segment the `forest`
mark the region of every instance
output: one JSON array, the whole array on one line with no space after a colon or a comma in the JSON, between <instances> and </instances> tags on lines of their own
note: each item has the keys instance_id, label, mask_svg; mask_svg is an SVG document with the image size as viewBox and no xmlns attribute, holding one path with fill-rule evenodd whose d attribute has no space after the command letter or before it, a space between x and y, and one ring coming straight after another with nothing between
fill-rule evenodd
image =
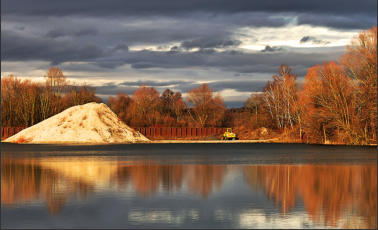
<instances>
[{"instance_id":1,"label":"forest","mask_svg":"<svg viewBox=\"0 0 378 230\"><path fill-rule=\"evenodd\" d=\"M187 91L187 97L183 98L181 93L167 89L160 94L155 88L144 85L140 86L131 96L121 91L115 96L109 98L108 105L118 116L123 122L132 127L147 127L151 126L170 127L233 127L241 139L256 139L278 137L283 142L323 143L360 145L371 144L376 144L377 118L377 29L374 27L358 34L346 48L346 52L337 60L326 62L309 68L302 84L297 80L297 76L288 65L282 64L278 69L277 73L264 87L261 94L252 93L241 108L226 108L222 95L215 93L206 83ZM101 98L96 96L95 88L85 85L76 84L68 81L59 67L51 67L47 72L43 83L20 79L12 75L1 78L1 127L31 126L58 113L72 106L84 104L90 102L102 102Z\"/></svg>"}]
</instances>

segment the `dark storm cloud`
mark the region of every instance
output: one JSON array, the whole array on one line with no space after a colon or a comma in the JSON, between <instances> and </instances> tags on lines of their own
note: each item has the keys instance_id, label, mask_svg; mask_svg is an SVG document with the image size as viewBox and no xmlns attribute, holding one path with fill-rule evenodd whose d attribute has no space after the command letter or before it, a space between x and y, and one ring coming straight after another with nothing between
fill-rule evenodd
<instances>
[{"instance_id":1,"label":"dark storm cloud","mask_svg":"<svg viewBox=\"0 0 378 230\"><path fill-rule=\"evenodd\" d=\"M315 38L317 37L309 36L305 36L300 39L300 43L306 43L321 44L327 44L330 42L322 40Z\"/></svg>"},{"instance_id":2,"label":"dark storm cloud","mask_svg":"<svg viewBox=\"0 0 378 230\"><path fill-rule=\"evenodd\" d=\"M360 13L356 12L348 14L348 13L338 15L336 12L331 15L307 14L299 14L297 21L299 25L306 24L316 26L323 26L330 27L338 29L366 29L371 27L377 24L377 16L375 10L375 14L369 14L361 12Z\"/></svg>"},{"instance_id":3,"label":"dark storm cloud","mask_svg":"<svg viewBox=\"0 0 378 230\"><path fill-rule=\"evenodd\" d=\"M13 31L7 30L2 30L1 49L1 56L2 60L13 61L17 61L40 60L49 61L53 64L57 64L66 61L80 61L91 60L95 58L101 57L103 53L102 49L90 43L79 46L76 43L67 41L57 41L52 39L30 36L28 37L24 35L18 34Z\"/></svg>"},{"instance_id":4,"label":"dark storm cloud","mask_svg":"<svg viewBox=\"0 0 378 230\"><path fill-rule=\"evenodd\" d=\"M94 87L96 91L96 94L98 94L112 96L116 95L119 93L125 93L129 95L132 95L135 91L138 88L136 87L131 87L129 86L125 87L125 86L113 83L109 83L104 85Z\"/></svg>"},{"instance_id":5,"label":"dark storm cloud","mask_svg":"<svg viewBox=\"0 0 378 230\"><path fill-rule=\"evenodd\" d=\"M207 37L209 38L204 38L186 41L185 41L181 43L181 47L186 48L184 49L202 48L200 49L209 48L221 48L237 46L241 44L241 42L237 40L225 40L214 37Z\"/></svg>"},{"instance_id":6,"label":"dark storm cloud","mask_svg":"<svg viewBox=\"0 0 378 230\"><path fill-rule=\"evenodd\" d=\"M219 91L227 89L233 89L240 92L251 92L262 91L263 88L266 84L267 80L271 80L269 79L265 80L251 81L220 81L209 83L209 86L215 91Z\"/></svg>"},{"instance_id":7,"label":"dark storm cloud","mask_svg":"<svg viewBox=\"0 0 378 230\"><path fill-rule=\"evenodd\" d=\"M150 80L146 81L128 81L120 83L109 83L102 86L96 86L96 92L100 94L107 95L115 95L120 92L131 94L140 86L145 85L149 87L153 87L161 92L168 88L175 90L173 91L187 92L192 89L200 87L202 84L194 81L157 81ZM243 80L241 81L227 80L212 82L207 83L214 92L217 92L228 89L232 89L238 92L257 92L261 91L266 84L269 79L262 79L260 80Z\"/></svg>"},{"instance_id":8,"label":"dark storm cloud","mask_svg":"<svg viewBox=\"0 0 378 230\"><path fill-rule=\"evenodd\" d=\"M315 37L309 36L305 36L300 39L300 43L305 43L311 41L317 41Z\"/></svg>"},{"instance_id":9,"label":"dark storm cloud","mask_svg":"<svg viewBox=\"0 0 378 230\"><path fill-rule=\"evenodd\" d=\"M366 29L376 24L376 15L377 1L373 0L366 0L362 2L349 0L335 0L305 1L291 0L283 1L267 0L263 1L259 0L237 0L233 1L225 0L211 0L207 1L197 0L180 1L174 0L157 1L153 0L140 0L136 1L112 0L107 1L99 0L78 0L74 2L66 1L34 0L35 1L23 0L6 0L1 2L2 8L2 19L14 16L18 18L27 17L38 17L45 18L50 16L53 17L71 16L78 17L106 17L119 19L129 17L166 17L186 19L191 19L196 18L201 21L205 21L210 19L219 20L224 20L223 24L232 25L232 24L248 26L269 26L276 27L285 25L287 23L281 18L269 17L275 14L290 14L298 16L298 24L304 24L317 25L338 28Z\"/></svg>"},{"instance_id":10,"label":"dark storm cloud","mask_svg":"<svg viewBox=\"0 0 378 230\"><path fill-rule=\"evenodd\" d=\"M55 29L50 31L46 34L47 37L54 38L61 37L66 35L66 33L60 30Z\"/></svg>"},{"instance_id":11,"label":"dark storm cloud","mask_svg":"<svg viewBox=\"0 0 378 230\"><path fill-rule=\"evenodd\" d=\"M118 50L124 51L128 51L129 49L129 47L125 44L119 44L115 46L113 50L120 51Z\"/></svg>"},{"instance_id":12,"label":"dark storm cloud","mask_svg":"<svg viewBox=\"0 0 378 230\"><path fill-rule=\"evenodd\" d=\"M96 86L96 93L98 94L111 96L120 93L125 93L131 96L140 86L145 85L149 87L153 87L160 92L164 92L163 91L168 88L176 90L180 90L181 92L185 92L200 85L192 81L166 81L164 82L149 80L147 81L127 81L120 83L108 83L104 85ZM170 86L175 85L174 88Z\"/></svg>"},{"instance_id":13,"label":"dark storm cloud","mask_svg":"<svg viewBox=\"0 0 378 230\"><path fill-rule=\"evenodd\" d=\"M284 61L291 65L300 65L300 74L304 74L304 69L327 60L335 59L341 54L340 50L334 50L330 49L322 53L279 52L269 53L271 52L244 53L240 51L228 51L218 52L211 48L201 49L197 52L171 51L166 52L145 50L139 51L129 51L127 45L121 43L111 49L121 50L123 52L104 52L102 48L87 41L79 43L74 40L59 40L37 37L32 35L22 34L10 30L2 29L2 36L1 44L2 52L2 60L9 61L23 61L34 60L49 61L53 64L58 64L62 62L75 61L90 62L95 65L105 68L112 69L127 64L131 65L135 69L141 69L158 68L169 69L199 67L208 68L217 68L238 73L269 72L269 73L276 72L276 67L280 65ZM271 47L267 49L274 50L280 49Z\"/></svg>"},{"instance_id":14,"label":"dark storm cloud","mask_svg":"<svg viewBox=\"0 0 378 230\"><path fill-rule=\"evenodd\" d=\"M177 80L171 81L158 81L146 80L142 81L142 80L140 81L125 81L119 84L119 85L130 86L137 86L146 85L152 87L158 86L163 87L167 87L173 85L184 84L191 83L187 81L181 81Z\"/></svg>"},{"instance_id":15,"label":"dark storm cloud","mask_svg":"<svg viewBox=\"0 0 378 230\"><path fill-rule=\"evenodd\" d=\"M66 31L58 29L54 29L49 31L46 35L47 37L54 38L66 36L75 36L79 37L82 36L97 35L99 31L93 28L85 28L83 29L82 29L74 31Z\"/></svg>"},{"instance_id":16,"label":"dark storm cloud","mask_svg":"<svg viewBox=\"0 0 378 230\"><path fill-rule=\"evenodd\" d=\"M260 51L263 52L270 52L281 51L283 50L282 47L278 47L272 46L267 45L263 50Z\"/></svg>"},{"instance_id":17,"label":"dark storm cloud","mask_svg":"<svg viewBox=\"0 0 378 230\"><path fill-rule=\"evenodd\" d=\"M365 14L376 15L377 1L373 0L358 1L348 0L332 0L306 1L288 0L284 1L268 0L261 1L259 0L210 0L206 1L200 0L181 1L173 0L158 1L152 0L140 0L136 1L132 0L128 1L122 0L110 0L106 1L100 0L76 0L74 4L69 1L31 0L10 0L1 2L2 8L2 13L33 15L45 15L53 16L76 15L109 16L120 15L157 15L161 14L170 15L175 15L197 11L215 13L231 13L261 11L270 12L298 12L321 13L343 14L344 15L360 13Z\"/></svg>"},{"instance_id":18,"label":"dark storm cloud","mask_svg":"<svg viewBox=\"0 0 378 230\"><path fill-rule=\"evenodd\" d=\"M141 1L111 1L114 5L106 1L78 1L74 3L65 1L36 1L32 4L28 1L12 1L2 1L2 24L6 25L10 22L14 23L15 27L29 28L42 31L40 35L17 34L9 28L2 30L2 40L6 40L7 46L2 45L2 59L20 61L37 59L57 63L65 61L95 61L98 66L112 68L125 64L131 64L133 68L140 69L156 67L169 68L185 67L185 63L175 63L156 64L155 60L145 60L154 58L145 58L146 53L130 53L118 60L110 57L112 52L120 53L128 51L134 45L176 42L182 45L172 47L166 55L175 54L182 56L181 48L188 50L199 47L197 54L220 56L213 48L231 48L240 45L240 41L232 38L233 32L241 26L262 26L275 27L287 25L285 18L268 12L285 12L289 8L294 12L310 11L308 14L299 14L298 19L298 24L323 24L338 23L337 27L351 27L371 25L371 18L377 19L365 13L370 12L366 5L377 4L369 1L363 4L358 4L351 1L345 2L336 8L333 2L324 7L321 3L312 3L305 1L290 1L284 4L275 1L271 4L249 1L236 3L228 1L209 2L205 1L186 1L179 4L175 1L163 1L162 3ZM332 16L314 14L334 8L334 14L349 12L353 6L353 15ZM278 47L266 46L263 52L281 51ZM175 10L189 13L165 17L166 13L175 12ZM78 16L68 21L67 17L62 20L53 16L72 16ZM100 16L118 16L107 21ZM243 67L240 72L249 72L248 67ZM141 17L142 12L150 17ZM54 38L58 41L52 41L47 38ZM96 18L84 18L89 15ZM241 35L251 39L250 35ZM365 14L357 14L363 10ZM68 38L73 40L57 40ZM188 60L190 64L194 60ZM50 23L41 24L46 21Z\"/></svg>"},{"instance_id":19,"label":"dark storm cloud","mask_svg":"<svg viewBox=\"0 0 378 230\"><path fill-rule=\"evenodd\" d=\"M207 53L202 51L186 53L188 52L168 52L146 51L130 52L125 56L115 58L113 63L111 56L107 61L107 65L101 65L104 67L114 68L118 64L129 64L134 68L140 69L157 68L171 69L180 68L201 67L206 68L210 67L219 68L224 70L242 73L263 73L265 72L272 73L276 72L278 66L284 62L290 65L298 67L298 74L304 74L306 68L316 64L319 64L327 60L331 60L336 59L342 52L342 50L334 50L330 49L327 53L301 53L295 52L259 53L247 53L231 51L217 52L216 51Z\"/></svg>"},{"instance_id":20,"label":"dark storm cloud","mask_svg":"<svg viewBox=\"0 0 378 230\"><path fill-rule=\"evenodd\" d=\"M245 100L242 100L238 101L230 101L226 103L227 108L239 108L244 106L245 102Z\"/></svg>"}]
</instances>

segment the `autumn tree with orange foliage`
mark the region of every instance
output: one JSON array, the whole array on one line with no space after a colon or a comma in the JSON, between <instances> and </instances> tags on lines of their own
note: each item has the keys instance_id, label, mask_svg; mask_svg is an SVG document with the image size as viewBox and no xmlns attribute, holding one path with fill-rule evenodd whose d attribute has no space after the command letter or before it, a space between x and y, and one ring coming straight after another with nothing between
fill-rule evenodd
<instances>
[{"instance_id":1,"label":"autumn tree with orange foliage","mask_svg":"<svg viewBox=\"0 0 378 230\"><path fill-rule=\"evenodd\" d=\"M18 79L12 75L10 75L1 79L1 126L23 126L32 125L36 119L35 114L36 110L33 109L38 99L36 98L38 87L27 80L22 80Z\"/></svg>"},{"instance_id":2,"label":"autumn tree with orange foliage","mask_svg":"<svg viewBox=\"0 0 378 230\"><path fill-rule=\"evenodd\" d=\"M249 120L247 121L252 129L256 129L261 127L265 127L273 129L277 127L276 126L275 122L272 122L271 115L271 114L269 110L265 104L264 98L265 94L255 94L253 93L246 101L244 105L244 107L249 116Z\"/></svg>"},{"instance_id":3,"label":"autumn tree with orange foliage","mask_svg":"<svg viewBox=\"0 0 378 230\"><path fill-rule=\"evenodd\" d=\"M352 79L345 75L345 72L342 66L334 62L330 62L322 65L311 67L305 77L305 81L303 85L303 92L301 92L301 98L303 105L306 109L306 113L304 119L306 133L317 142L326 143L330 141L341 141L344 143L352 143L356 144L361 142L363 137L361 135L356 124L358 121L356 114L356 93L355 95L356 85Z\"/></svg>"},{"instance_id":4,"label":"autumn tree with orange foliage","mask_svg":"<svg viewBox=\"0 0 378 230\"><path fill-rule=\"evenodd\" d=\"M376 26L366 31L362 32L354 38L349 46L347 46L347 53L341 56L340 60L345 69L346 74L357 82L358 86L356 90L356 97L359 98L356 110L358 111L359 130L359 133L362 133L362 143L376 142L377 122L377 28Z\"/></svg>"},{"instance_id":5,"label":"autumn tree with orange foliage","mask_svg":"<svg viewBox=\"0 0 378 230\"><path fill-rule=\"evenodd\" d=\"M376 27L361 33L352 41L351 45L347 47L347 53L340 57L341 64L332 62L310 68L306 74L303 86L303 91L299 93L301 100L300 105L306 112L304 119L305 132L310 141L324 143L332 142L354 144L363 144L376 143L377 119L377 54L376 50L377 42L376 38L377 34Z\"/></svg>"},{"instance_id":6,"label":"autumn tree with orange foliage","mask_svg":"<svg viewBox=\"0 0 378 230\"><path fill-rule=\"evenodd\" d=\"M278 75L273 76L273 82L269 82L264 90L264 108L268 111L275 127L282 130L289 128L291 132L295 132L302 141L320 143L332 143L365 144L376 143L377 119L377 29L373 28L360 33L358 37L354 38L347 48L347 54L340 56L340 63L333 62L311 67L305 77L302 90L298 91L296 85L296 76L292 74L290 68L285 65L281 65ZM251 104L247 99L246 106L252 105L252 110L257 109L255 101ZM265 110L260 108L260 112Z\"/></svg>"},{"instance_id":7,"label":"autumn tree with orange foliage","mask_svg":"<svg viewBox=\"0 0 378 230\"><path fill-rule=\"evenodd\" d=\"M174 92L170 89L166 89L162 94L160 97L160 103L159 108L162 115L162 123L167 126L177 125L181 122L182 123L184 109L186 108L186 105L183 100L180 92Z\"/></svg>"},{"instance_id":8,"label":"autumn tree with orange foliage","mask_svg":"<svg viewBox=\"0 0 378 230\"><path fill-rule=\"evenodd\" d=\"M44 110L42 109L43 95L45 91L45 87L41 84L36 83L29 80L22 80L12 75L7 76L9 77L3 77L1 80L1 126L30 126L35 124L44 119L44 116L52 116L52 109ZM50 94L51 98L54 96ZM48 101L54 101L49 99Z\"/></svg>"},{"instance_id":9,"label":"autumn tree with orange foliage","mask_svg":"<svg viewBox=\"0 0 378 230\"><path fill-rule=\"evenodd\" d=\"M123 121L128 124L129 122L128 111L132 100L127 94L123 93L118 93L116 97L114 97L110 96L108 102L109 106L114 113Z\"/></svg>"},{"instance_id":10,"label":"autumn tree with orange foliage","mask_svg":"<svg viewBox=\"0 0 378 230\"><path fill-rule=\"evenodd\" d=\"M130 105L129 113L131 125L135 127L142 126L152 126L157 124L159 119L160 115L158 108L160 101L159 95L158 91L154 88L143 85L136 90L132 96L132 101Z\"/></svg>"},{"instance_id":11,"label":"autumn tree with orange foliage","mask_svg":"<svg viewBox=\"0 0 378 230\"><path fill-rule=\"evenodd\" d=\"M192 111L188 110L193 122L200 127L221 125L221 121L224 115L226 108L224 102L222 98L219 94L215 96L213 95L213 91L207 84L203 84L198 88L194 88L188 92L187 100L193 105Z\"/></svg>"},{"instance_id":12,"label":"autumn tree with orange foliage","mask_svg":"<svg viewBox=\"0 0 378 230\"><path fill-rule=\"evenodd\" d=\"M95 102L98 103L102 102L101 98L97 97L95 94L95 89L87 85L77 86L73 86L67 87L68 89L66 94L62 97L62 101L64 105L65 108L68 108L72 106L81 105L91 102Z\"/></svg>"},{"instance_id":13,"label":"autumn tree with orange foliage","mask_svg":"<svg viewBox=\"0 0 378 230\"><path fill-rule=\"evenodd\" d=\"M30 80L22 80L12 75L1 78L1 123L2 127L31 126L56 114L69 107L94 101L95 102L99 102L103 101L99 97L95 96L95 90L87 86L68 86L62 71L57 67L52 67L46 74L46 78L44 83L38 82L34 82Z\"/></svg>"}]
</instances>

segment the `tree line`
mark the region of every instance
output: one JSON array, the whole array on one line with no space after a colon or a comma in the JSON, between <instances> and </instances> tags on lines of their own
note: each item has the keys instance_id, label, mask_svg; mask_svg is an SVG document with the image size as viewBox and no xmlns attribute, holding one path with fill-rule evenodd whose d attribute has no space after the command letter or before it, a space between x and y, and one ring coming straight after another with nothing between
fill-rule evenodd
<instances>
[{"instance_id":1,"label":"tree line","mask_svg":"<svg viewBox=\"0 0 378 230\"><path fill-rule=\"evenodd\" d=\"M195 88L187 92L187 103L185 103L180 92L175 92L167 88L160 96L156 88L145 86L141 86L130 96L124 93L120 93L115 97L110 97L108 103L111 109L118 115L121 120L134 127L161 126L172 126L183 127L187 126L198 127L222 127L224 123L223 119L226 107L222 98L219 94L214 95L213 91L207 84L203 84L199 88ZM188 107L188 104L193 105Z\"/></svg>"},{"instance_id":2,"label":"tree line","mask_svg":"<svg viewBox=\"0 0 378 230\"><path fill-rule=\"evenodd\" d=\"M346 53L340 56L339 60L327 62L309 68L304 78L303 84L299 84L296 76L288 65L283 64L279 67L278 72L266 85L261 94L251 94L242 108L232 109L227 109L220 93L216 94L206 83L187 92L186 103L180 92L175 92L169 89L160 94L155 88L142 85L131 95L120 92L115 96L109 98L108 105L118 116L122 120L132 127L163 126L174 127L234 127L239 132L245 134L245 138L251 138L252 131L261 128L272 130L284 136L289 140L295 140L299 142L365 144L376 143L377 117L377 31L375 27L360 33L346 48ZM44 83L36 83L29 80L21 80L13 76L9 76L1 79L1 126L31 126L69 107L90 102L102 102L100 98L95 95L95 89L85 85L78 86L67 81L61 69L57 67L51 67L46 74Z\"/></svg>"},{"instance_id":3,"label":"tree line","mask_svg":"<svg viewBox=\"0 0 378 230\"><path fill-rule=\"evenodd\" d=\"M11 75L8 76L1 79L1 126L31 126L58 113L72 106L83 104L90 102L102 102L101 98L95 96L95 89L85 85L81 85L69 84L61 69L57 67L51 67L46 74L44 83L35 82L28 80L23 80Z\"/></svg>"},{"instance_id":4,"label":"tree line","mask_svg":"<svg viewBox=\"0 0 378 230\"><path fill-rule=\"evenodd\" d=\"M376 143L377 121L377 29L374 27L361 33L351 41L351 44L346 47L346 53L340 56L338 61L331 61L309 68L302 85L298 84L296 76L287 65L281 65L277 74L265 86L262 94L257 95L253 94L247 100L244 106L246 110L238 120L234 122L234 126L243 129L252 130L264 127L280 131L288 136L288 140L297 140L301 142L322 143L334 143L365 144Z\"/></svg>"},{"instance_id":5,"label":"tree line","mask_svg":"<svg viewBox=\"0 0 378 230\"><path fill-rule=\"evenodd\" d=\"M142 85L130 96L125 93L119 93L114 97L109 97L108 105L117 115L122 120L132 127L163 126L175 126L212 127L217 126L222 127L223 123L222 119L226 109L224 102L220 95L214 95L212 90L205 83L198 88L188 91L188 103L192 103L193 107L188 107L184 101L180 92L175 92L167 88L161 95L155 88ZM38 83L27 80L22 80L12 75L5 77L1 79L1 124L3 127L10 126L31 126L60 112L72 106L79 105L91 102L102 102L101 98L95 96L95 89L86 85L79 86L69 83L60 68L56 67L51 67L46 74L44 83Z\"/></svg>"},{"instance_id":6,"label":"tree line","mask_svg":"<svg viewBox=\"0 0 378 230\"><path fill-rule=\"evenodd\" d=\"M352 40L351 44L347 46L346 53L340 56L338 62L332 61L311 67L304 78L304 82L301 88L295 87L295 81L296 77L287 66L282 65L279 70L279 75L273 77L273 81L268 83L264 90L262 106L268 110L276 128L296 130L300 139L304 133L313 142L325 143L330 142L336 142L358 144L376 143L377 121L377 29L375 27L361 33Z\"/></svg>"}]
</instances>

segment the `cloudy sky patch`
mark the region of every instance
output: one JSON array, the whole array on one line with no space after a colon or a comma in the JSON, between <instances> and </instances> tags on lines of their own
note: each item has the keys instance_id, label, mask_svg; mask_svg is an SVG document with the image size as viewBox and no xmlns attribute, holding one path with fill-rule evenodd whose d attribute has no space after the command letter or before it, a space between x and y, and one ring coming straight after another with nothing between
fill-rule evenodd
<instances>
[{"instance_id":1,"label":"cloudy sky patch","mask_svg":"<svg viewBox=\"0 0 378 230\"><path fill-rule=\"evenodd\" d=\"M345 51L345 45L359 32L377 24L376 0L354 1L301 1L291 0L282 2L269 0L203 1L198 0L178 1L174 0L160 1L149 0L127 1L111 0L107 1L95 0L61 1L37 0L33 1L17 0L6 0L1 2L2 23L1 30L1 60L2 77L12 73L20 77L43 81L43 75L51 65L59 66L70 81L84 83L96 86L98 94L105 98L120 91L130 94L141 84L153 86L162 91L167 88L184 92L206 81L217 92L221 93L228 106L241 106L250 93L260 91L282 63L290 65L301 81L309 67L336 58Z\"/></svg>"}]
</instances>

